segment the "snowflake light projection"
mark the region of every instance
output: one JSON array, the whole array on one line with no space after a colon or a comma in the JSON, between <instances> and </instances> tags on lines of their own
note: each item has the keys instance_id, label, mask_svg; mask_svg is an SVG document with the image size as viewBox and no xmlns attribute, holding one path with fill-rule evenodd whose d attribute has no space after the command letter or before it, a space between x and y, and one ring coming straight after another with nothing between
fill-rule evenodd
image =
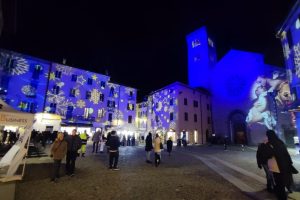
<instances>
[{"instance_id":1,"label":"snowflake light projection","mask_svg":"<svg viewBox=\"0 0 300 200\"><path fill-rule=\"evenodd\" d=\"M113 119L123 119L124 116L122 111L118 110L116 110L113 114L113 116L112 114Z\"/></svg>"},{"instance_id":2,"label":"snowflake light projection","mask_svg":"<svg viewBox=\"0 0 300 200\"><path fill-rule=\"evenodd\" d=\"M169 129L176 130L176 124L173 120L169 125Z\"/></svg>"},{"instance_id":3,"label":"snowflake light projection","mask_svg":"<svg viewBox=\"0 0 300 200\"><path fill-rule=\"evenodd\" d=\"M69 76L73 73L72 70L73 72L73 68L68 66L62 65L57 64L56 67L57 70L62 72L62 74Z\"/></svg>"},{"instance_id":4,"label":"snowflake light projection","mask_svg":"<svg viewBox=\"0 0 300 200\"><path fill-rule=\"evenodd\" d=\"M84 108L86 105L85 101L81 100L79 100L76 102L76 106L80 108Z\"/></svg>"},{"instance_id":5,"label":"snowflake light projection","mask_svg":"<svg viewBox=\"0 0 300 200\"><path fill-rule=\"evenodd\" d=\"M64 82L59 82L55 84L60 87L60 88L64 86Z\"/></svg>"},{"instance_id":6,"label":"snowflake light projection","mask_svg":"<svg viewBox=\"0 0 300 200\"><path fill-rule=\"evenodd\" d=\"M96 74L93 74L92 77L92 79L96 81L98 78Z\"/></svg>"},{"instance_id":7,"label":"snowflake light projection","mask_svg":"<svg viewBox=\"0 0 300 200\"><path fill-rule=\"evenodd\" d=\"M51 103L59 103L63 101L64 101L65 97L64 91L60 90L58 94L54 94L53 92L49 91L47 93L47 100Z\"/></svg>"},{"instance_id":8,"label":"snowflake light projection","mask_svg":"<svg viewBox=\"0 0 300 200\"><path fill-rule=\"evenodd\" d=\"M5 66L8 67L11 74L12 75L21 75L27 73L29 69L29 65L27 60L21 57L13 55L10 55L6 53L1 53L1 67L2 67L8 64L5 63L10 63L9 66Z\"/></svg>"},{"instance_id":9,"label":"snowflake light projection","mask_svg":"<svg viewBox=\"0 0 300 200\"><path fill-rule=\"evenodd\" d=\"M26 85L21 88L22 93L26 95L27 96L35 96L36 94L36 88L35 88L30 85Z\"/></svg>"},{"instance_id":10,"label":"snowflake light projection","mask_svg":"<svg viewBox=\"0 0 300 200\"><path fill-rule=\"evenodd\" d=\"M92 104L98 104L99 102L100 94L98 90L97 89L93 89L91 93L90 101L94 103Z\"/></svg>"},{"instance_id":11,"label":"snowflake light projection","mask_svg":"<svg viewBox=\"0 0 300 200\"><path fill-rule=\"evenodd\" d=\"M47 94L47 99L49 103L56 103L56 113L58 113L60 115L65 116L67 111L68 106L72 106L75 107L75 104L71 101L67 99L65 99L65 95L63 91L61 91L57 94L53 94L52 92L48 91Z\"/></svg>"},{"instance_id":12,"label":"snowflake light projection","mask_svg":"<svg viewBox=\"0 0 300 200\"><path fill-rule=\"evenodd\" d=\"M294 59L296 74L299 79L300 77L300 43L298 43L293 47L294 51Z\"/></svg>"}]
</instances>

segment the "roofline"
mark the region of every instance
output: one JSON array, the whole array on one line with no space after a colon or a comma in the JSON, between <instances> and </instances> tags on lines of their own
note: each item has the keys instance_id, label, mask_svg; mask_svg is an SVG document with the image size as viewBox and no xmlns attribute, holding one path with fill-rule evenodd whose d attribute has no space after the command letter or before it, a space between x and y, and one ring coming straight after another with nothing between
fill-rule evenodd
<instances>
[{"instance_id":1,"label":"roofline","mask_svg":"<svg viewBox=\"0 0 300 200\"><path fill-rule=\"evenodd\" d=\"M298 8L300 8L300 0L297 0L293 7L292 8L288 15L285 19L280 29L277 31L276 36L277 38L281 38L281 33L282 35L283 31L287 30L290 25L290 20L292 20L295 15Z\"/></svg>"},{"instance_id":2,"label":"roofline","mask_svg":"<svg viewBox=\"0 0 300 200\"><path fill-rule=\"evenodd\" d=\"M0 51L13 53L17 55L20 55L26 58L34 60L39 62L43 62L48 64L52 66L54 64L62 65L70 67L81 70L86 71L92 73L99 74L99 75L107 77L109 79L112 77L96 72L87 70L76 67L75 67L68 65L52 61L42 59L32 56L30 56L26 54L21 53L10 50L5 50L7 49L0 48Z\"/></svg>"},{"instance_id":3,"label":"roofline","mask_svg":"<svg viewBox=\"0 0 300 200\"><path fill-rule=\"evenodd\" d=\"M205 93L209 95L211 94L207 91L203 91L206 89L199 88L195 88L183 83L177 81L175 82L174 82L164 87L154 91L150 92L149 95L146 96L154 95L153 94L168 88L168 87L178 85L185 87L189 89L199 91L197 92Z\"/></svg>"}]
</instances>

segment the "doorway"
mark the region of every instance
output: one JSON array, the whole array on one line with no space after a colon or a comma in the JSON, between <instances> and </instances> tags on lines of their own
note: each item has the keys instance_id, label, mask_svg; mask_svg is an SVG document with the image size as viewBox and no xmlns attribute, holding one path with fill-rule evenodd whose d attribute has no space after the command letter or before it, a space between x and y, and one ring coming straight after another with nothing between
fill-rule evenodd
<instances>
[{"instance_id":1,"label":"doorway","mask_svg":"<svg viewBox=\"0 0 300 200\"><path fill-rule=\"evenodd\" d=\"M229 124L229 128L230 138L233 143L237 144L241 144L243 145L248 144L247 133L247 125L245 120L246 118L246 116L244 112L237 110L235 111L233 111L229 116L229 120L228 118Z\"/></svg>"}]
</instances>

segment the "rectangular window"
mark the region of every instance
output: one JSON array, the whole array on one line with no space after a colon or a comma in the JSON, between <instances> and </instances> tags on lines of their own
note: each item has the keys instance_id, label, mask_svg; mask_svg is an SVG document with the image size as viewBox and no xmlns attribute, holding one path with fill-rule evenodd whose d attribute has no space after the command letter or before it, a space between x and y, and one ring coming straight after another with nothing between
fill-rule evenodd
<instances>
[{"instance_id":1,"label":"rectangular window","mask_svg":"<svg viewBox=\"0 0 300 200\"><path fill-rule=\"evenodd\" d=\"M173 121L174 119L174 115L172 111L170 114L170 121Z\"/></svg>"},{"instance_id":2,"label":"rectangular window","mask_svg":"<svg viewBox=\"0 0 300 200\"><path fill-rule=\"evenodd\" d=\"M106 85L104 81L101 81L100 84L101 89L105 89L105 85Z\"/></svg>"},{"instance_id":3,"label":"rectangular window","mask_svg":"<svg viewBox=\"0 0 300 200\"><path fill-rule=\"evenodd\" d=\"M188 113L186 111L184 114L184 120L187 121L188 121Z\"/></svg>"},{"instance_id":4,"label":"rectangular window","mask_svg":"<svg viewBox=\"0 0 300 200\"><path fill-rule=\"evenodd\" d=\"M98 109L98 116L97 114L98 118L100 118L104 117L104 109Z\"/></svg>"},{"instance_id":5,"label":"rectangular window","mask_svg":"<svg viewBox=\"0 0 300 200\"><path fill-rule=\"evenodd\" d=\"M42 70L42 66L40 65L35 65L34 70L32 76L33 79L39 79L40 74Z\"/></svg>"},{"instance_id":6,"label":"rectangular window","mask_svg":"<svg viewBox=\"0 0 300 200\"><path fill-rule=\"evenodd\" d=\"M207 109L209 112L210 108L210 105L208 103L207 105Z\"/></svg>"},{"instance_id":7,"label":"rectangular window","mask_svg":"<svg viewBox=\"0 0 300 200\"><path fill-rule=\"evenodd\" d=\"M193 104L195 105L193 106L197 108L198 106L198 101L194 100Z\"/></svg>"},{"instance_id":8,"label":"rectangular window","mask_svg":"<svg viewBox=\"0 0 300 200\"><path fill-rule=\"evenodd\" d=\"M107 107L111 108L115 108L115 101L111 101L109 99L107 102Z\"/></svg>"},{"instance_id":9,"label":"rectangular window","mask_svg":"<svg viewBox=\"0 0 300 200\"><path fill-rule=\"evenodd\" d=\"M197 122L197 114L194 114L194 122Z\"/></svg>"},{"instance_id":10,"label":"rectangular window","mask_svg":"<svg viewBox=\"0 0 300 200\"><path fill-rule=\"evenodd\" d=\"M53 93L55 94L59 94L60 88L59 86L55 85L53 87Z\"/></svg>"},{"instance_id":11,"label":"rectangular window","mask_svg":"<svg viewBox=\"0 0 300 200\"><path fill-rule=\"evenodd\" d=\"M76 89L72 88L71 87L69 96L71 97L75 97L76 93Z\"/></svg>"},{"instance_id":12,"label":"rectangular window","mask_svg":"<svg viewBox=\"0 0 300 200\"><path fill-rule=\"evenodd\" d=\"M211 122L211 120L209 116L207 119L207 123L210 124Z\"/></svg>"},{"instance_id":13,"label":"rectangular window","mask_svg":"<svg viewBox=\"0 0 300 200\"><path fill-rule=\"evenodd\" d=\"M159 122L159 119L157 114L155 117L156 122Z\"/></svg>"},{"instance_id":14,"label":"rectangular window","mask_svg":"<svg viewBox=\"0 0 300 200\"><path fill-rule=\"evenodd\" d=\"M130 114L128 117L128 123L131 124L132 122L132 116Z\"/></svg>"},{"instance_id":15,"label":"rectangular window","mask_svg":"<svg viewBox=\"0 0 300 200\"><path fill-rule=\"evenodd\" d=\"M170 103L169 101L171 107L173 104L173 99L170 99Z\"/></svg>"},{"instance_id":16,"label":"rectangular window","mask_svg":"<svg viewBox=\"0 0 300 200\"><path fill-rule=\"evenodd\" d=\"M62 72L60 71L56 71L55 74L56 79L57 78L61 78Z\"/></svg>"},{"instance_id":17,"label":"rectangular window","mask_svg":"<svg viewBox=\"0 0 300 200\"><path fill-rule=\"evenodd\" d=\"M88 82L87 80L88 85L92 85L93 81L93 79L92 78L88 78Z\"/></svg>"},{"instance_id":18,"label":"rectangular window","mask_svg":"<svg viewBox=\"0 0 300 200\"><path fill-rule=\"evenodd\" d=\"M84 117L85 119L89 118L91 108L85 108L84 111Z\"/></svg>"},{"instance_id":19,"label":"rectangular window","mask_svg":"<svg viewBox=\"0 0 300 200\"><path fill-rule=\"evenodd\" d=\"M184 105L187 105L187 98L184 98Z\"/></svg>"},{"instance_id":20,"label":"rectangular window","mask_svg":"<svg viewBox=\"0 0 300 200\"><path fill-rule=\"evenodd\" d=\"M73 74L72 75L71 81L74 82L78 81L77 80L77 75Z\"/></svg>"},{"instance_id":21,"label":"rectangular window","mask_svg":"<svg viewBox=\"0 0 300 200\"><path fill-rule=\"evenodd\" d=\"M109 113L108 116L108 121L111 122L112 122L112 113Z\"/></svg>"},{"instance_id":22,"label":"rectangular window","mask_svg":"<svg viewBox=\"0 0 300 200\"><path fill-rule=\"evenodd\" d=\"M74 109L73 106L68 106L67 108L66 119L71 119L72 118L73 110Z\"/></svg>"},{"instance_id":23,"label":"rectangular window","mask_svg":"<svg viewBox=\"0 0 300 200\"><path fill-rule=\"evenodd\" d=\"M104 94L100 93L99 100L100 102L104 102Z\"/></svg>"},{"instance_id":24,"label":"rectangular window","mask_svg":"<svg viewBox=\"0 0 300 200\"><path fill-rule=\"evenodd\" d=\"M112 87L111 86L109 96L112 97L114 96L114 88Z\"/></svg>"},{"instance_id":25,"label":"rectangular window","mask_svg":"<svg viewBox=\"0 0 300 200\"><path fill-rule=\"evenodd\" d=\"M133 111L134 109L134 104L130 103L128 103L127 106L127 110Z\"/></svg>"},{"instance_id":26,"label":"rectangular window","mask_svg":"<svg viewBox=\"0 0 300 200\"><path fill-rule=\"evenodd\" d=\"M91 91L86 91L86 99L90 99L91 97Z\"/></svg>"},{"instance_id":27,"label":"rectangular window","mask_svg":"<svg viewBox=\"0 0 300 200\"><path fill-rule=\"evenodd\" d=\"M129 96L132 97L133 97L133 93L134 92L130 91Z\"/></svg>"}]
</instances>

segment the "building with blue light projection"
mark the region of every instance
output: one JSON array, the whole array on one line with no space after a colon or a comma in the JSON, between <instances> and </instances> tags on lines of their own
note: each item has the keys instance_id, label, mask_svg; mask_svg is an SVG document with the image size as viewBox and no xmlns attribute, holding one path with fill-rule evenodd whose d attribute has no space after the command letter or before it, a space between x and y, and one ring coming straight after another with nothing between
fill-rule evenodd
<instances>
[{"instance_id":1,"label":"building with blue light projection","mask_svg":"<svg viewBox=\"0 0 300 200\"><path fill-rule=\"evenodd\" d=\"M140 108L138 109L137 126L144 134L148 131L150 131L154 134L159 134L165 142L170 136L175 143L178 139L183 140L190 144L203 144L207 142L207 133L211 131L212 127L211 118L211 99L210 95L207 91L194 88L179 82L175 82L149 94L147 101L140 104Z\"/></svg>"},{"instance_id":2,"label":"building with blue light projection","mask_svg":"<svg viewBox=\"0 0 300 200\"><path fill-rule=\"evenodd\" d=\"M278 32L277 37L281 39L286 68L288 76L288 80L290 84L291 90L295 95L295 101L291 106L289 110L294 117L292 122L296 122L292 126L297 129L298 138L300 138L300 128L299 130L300 124L300 1L297 0L294 6L285 20L282 26Z\"/></svg>"},{"instance_id":3,"label":"building with blue light projection","mask_svg":"<svg viewBox=\"0 0 300 200\"><path fill-rule=\"evenodd\" d=\"M68 66L43 60L4 50L0 50L0 98L17 110L34 113L43 112L56 114L61 116L63 120L61 125L70 128L62 128L69 130L76 127L87 127L88 132L100 127L106 130L115 129L124 134L134 134L135 128L136 89L109 82L110 77L100 74Z\"/></svg>"},{"instance_id":4,"label":"building with blue light projection","mask_svg":"<svg viewBox=\"0 0 300 200\"><path fill-rule=\"evenodd\" d=\"M217 62L214 50L208 50L215 46L213 41L207 36L205 28L201 28L187 36L189 75L189 82L190 86L204 88L211 92L212 100L213 130L211 134L215 134L221 138L228 137L233 143L248 144L256 144L261 142L265 136L266 129L274 129L283 138L287 140L293 137L289 128L291 124L290 113L286 112L288 107L294 99L290 91L285 72L282 68L265 64L263 55L261 54L231 49L222 59Z\"/></svg>"}]
</instances>

